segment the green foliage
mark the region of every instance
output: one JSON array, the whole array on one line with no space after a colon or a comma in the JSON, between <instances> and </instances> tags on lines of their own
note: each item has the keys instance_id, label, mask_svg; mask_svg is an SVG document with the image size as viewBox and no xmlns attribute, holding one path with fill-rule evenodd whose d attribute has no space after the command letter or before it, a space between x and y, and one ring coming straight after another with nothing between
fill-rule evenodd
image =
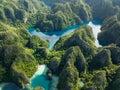
<instances>
[{"instance_id":1,"label":"green foliage","mask_svg":"<svg viewBox=\"0 0 120 90\"><path fill-rule=\"evenodd\" d=\"M16 28L10 26L5 24L2 22L0 22L0 33L2 31L6 31L11 30L12 31L16 29Z\"/></svg>"},{"instance_id":2,"label":"green foliage","mask_svg":"<svg viewBox=\"0 0 120 90\"><path fill-rule=\"evenodd\" d=\"M1 8L0 11L0 20L4 20L6 18L4 14L4 12Z\"/></svg>"},{"instance_id":3,"label":"green foliage","mask_svg":"<svg viewBox=\"0 0 120 90\"><path fill-rule=\"evenodd\" d=\"M118 12L114 6L113 7L112 1L115 1L113 0L100 0L96 2L96 0L85 0L90 6L92 10L93 17L95 18L99 18L104 19L108 17L110 17L116 14L117 12L118 14ZM104 16L103 14L104 12Z\"/></svg>"},{"instance_id":4,"label":"green foliage","mask_svg":"<svg viewBox=\"0 0 120 90\"><path fill-rule=\"evenodd\" d=\"M6 70L3 66L2 67L0 62L0 64L0 84L2 82L5 76L4 75L6 74Z\"/></svg>"},{"instance_id":5,"label":"green foliage","mask_svg":"<svg viewBox=\"0 0 120 90\"><path fill-rule=\"evenodd\" d=\"M34 13L35 15L37 11L39 11L47 12L47 10L48 10L43 2L39 0L35 1L37 0L31 0L33 1L29 0L13 0L10 2L5 0L1 0L0 7L0 20L1 20L6 23L8 23L14 25L15 22L17 25L23 24L22 25L27 22L28 18L32 16Z\"/></svg>"},{"instance_id":6,"label":"green foliage","mask_svg":"<svg viewBox=\"0 0 120 90\"><path fill-rule=\"evenodd\" d=\"M91 19L92 17L90 7L85 3L81 0L76 0L76 2L75 3L71 3L71 7L72 11L78 15L81 19L83 21L87 21Z\"/></svg>"},{"instance_id":7,"label":"green foliage","mask_svg":"<svg viewBox=\"0 0 120 90\"><path fill-rule=\"evenodd\" d=\"M44 90L44 88L40 87L36 87L32 90Z\"/></svg>"},{"instance_id":8,"label":"green foliage","mask_svg":"<svg viewBox=\"0 0 120 90\"><path fill-rule=\"evenodd\" d=\"M9 68L12 64L14 61L16 56L21 53L24 53L24 49L22 47L16 46L5 46L4 45L3 50L2 56L3 54L2 58L3 56L3 62L5 66Z\"/></svg>"},{"instance_id":9,"label":"green foliage","mask_svg":"<svg viewBox=\"0 0 120 90\"><path fill-rule=\"evenodd\" d=\"M34 54L35 58L37 59L39 64L48 63L48 60L46 62L47 57L48 58L49 54L49 50L48 49L43 47L38 47L40 48L37 48Z\"/></svg>"},{"instance_id":10,"label":"green foliage","mask_svg":"<svg viewBox=\"0 0 120 90\"><path fill-rule=\"evenodd\" d=\"M85 78L87 78L86 81L85 81L86 83L85 83L85 86L82 88L82 90L106 90L106 87L107 87L108 83L107 83L106 72L102 70L99 70L99 71L98 70L97 71L93 71L91 74L87 74L87 75L85 75ZM87 76L87 77L86 77Z\"/></svg>"},{"instance_id":11,"label":"green foliage","mask_svg":"<svg viewBox=\"0 0 120 90\"><path fill-rule=\"evenodd\" d=\"M65 66L69 63L72 65L76 65L75 66L79 72L80 73L85 71L86 67L86 62L84 57L79 47L75 46L77 47L72 47L68 49L63 57L62 61L61 61L58 69L59 73L62 71Z\"/></svg>"},{"instance_id":12,"label":"green foliage","mask_svg":"<svg viewBox=\"0 0 120 90\"><path fill-rule=\"evenodd\" d=\"M114 17L109 18L106 20L105 20L101 29L102 29L102 31L100 34L99 32L98 39L101 45L108 45L114 43L119 45L118 41L119 43L120 30L119 32L120 27L120 23L117 18L117 16L112 16Z\"/></svg>"},{"instance_id":13,"label":"green foliage","mask_svg":"<svg viewBox=\"0 0 120 90\"><path fill-rule=\"evenodd\" d=\"M35 36L35 35L31 37L30 38L27 44L28 47L31 48L35 49L39 47L48 47L48 42L43 40L38 36Z\"/></svg>"},{"instance_id":14,"label":"green foliage","mask_svg":"<svg viewBox=\"0 0 120 90\"><path fill-rule=\"evenodd\" d=\"M14 45L12 44L16 45L19 41L19 39L17 35L15 35L17 34L12 31L7 31L5 32L1 32L0 35L0 42L1 42L0 46L9 45Z\"/></svg>"},{"instance_id":15,"label":"green foliage","mask_svg":"<svg viewBox=\"0 0 120 90\"><path fill-rule=\"evenodd\" d=\"M120 69L119 67L117 71L116 69L116 75L115 73L114 78L112 82L108 88L108 89L113 90L119 90L120 86L119 87L120 81Z\"/></svg>"},{"instance_id":16,"label":"green foliage","mask_svg":"<svg viewBox=\"0 0 120 90\"><path fill-rule=\"evenodd\" d=\"M58 68L60 64L60 58L59 58L55 56L56 57L51 58L50 63L49 62L48 66L54 75L55 74L56 74L58 70Z\"/></svg>"},{"instance_id":17,"label":"green foliage","mask_svg":"<svg viewBox=\"0 0 120 90\"><path fill-rule=\"evenodd\" d=\"M106 73L103 71L98 71L93 78L93 82L95 86L96 90L105 90L105 89L107 85Z\"/></svg>"},{"instance_id":18,"label":"green foliage","mask_svg":"<svg viewBox=\"0 0 120 90\"><path fill-rule=\"evenodd\" d=\"M119 64L120 62L120 48L114 45L112 45L110 46L104 47L110 50L111 51L111 55L112 61L114 64Z\"/></svg>"},{"instance_id":19,"label":"green foliage","mask_svg":"<svg viewBox=\"0 0 120 90\"><path fill-rule=\"evenodd\" d=\"M24 11L19 9L15 9L14 11L15 15L15 18L22 20L25 18L25 12Z\"/></svg>"},{"instance_id":20,"label":"green foliage","mask_svg":"<svg viewBox=\"0 0 120 90\"><path fill-rule=\"evenodd\" d=\"M0 78L0 80L2 80L6 82L12 82L16 83L19 87L22 87L29 82L29 78L32 77L32 76L36 70L37 61L36 61L31 52L29 49L26 49L22 47L18 46L12 46L8 45L10 46L5 46L0 48L0 52L3 52L0 55L0 66L2 66L0 70L1 70L1 75L2 75L4 76ZM13 79L14 78L16 79Z\"/></svg>"},{"instance_id":21,"label":"green foliage","mask_svg":"<svg viewBox=\"0 0 120 90\"><path fill-rule=\"evenodd\" d=\"M110 50L106 49L103 50L97 53L91 62L90 66L94 69L98 69L102 68L106 66L108 66L112 64L111 58L111 54Z\"/></svg>"},{"instance_id":22,"label":"green foliage","mask_svg":"<svg viewBox=\"0 0 120 90\"><path fill-rule=\"evenodd\" d=\"M62 30L68 26L70 25L79 24L83 22L81 21L86 21L90 19L91 19L92 16L91 15L90 8L85 4L83 4L85 3L81 1L77 3L75 3L75 5L71 3L67 3L63 4L59 3L55 3L52 7L50 13L45 14L44 12L44 18L37 18L38 22L37 22L34 20L36 20L37 19L31 20L31 22L34 21L37 23L35 24L35 27L38 28L44 32L47 31L55 31ZM43 16L39 14L41 13L38 14L38 12L34 17L37 15L38 16Z\"/></svg>"},{"instance_id":23,"label":"green foliage","mask_svg":"<svg viewBox=\"0 0 120 90\"><path fill-rule=\"evenodd\" d=\"M9 7L10 8L5 7L7 8L4 8L5 14L8 19L10 19L14 20L15 18L13 9Z\"/></svg>"},{"instance_id":24,"label":"green foliage","mask_svg":"<svg viewBox=\"0 0 120 90\"><path fill-rule=\"evenodd\" d=\"M55 50L63 50L64 49L65 50L72 46L79 46L81 50L85 56L85 57L89 57L94 55L95 51L95 46L93 40L94 42L94 39L92 31L90 27L86 26L87 27L83 27L78 29L73 33L72 33L69 35L62 38L57 42L55 46L54 45Z\"/></svg>"},{"instance_id":25,"label":"green foliage","mask_svg":"<svg viewBox=\"0 0 120 90\"><path fill-rule=\"evenodd\" d=\"M56 65L56 63L59 65L59 63L61 59L64 54L64 51L54 51L50 52L47 48L43 47L39 47L38 49L37 47L34 53L34 55L39 64L47 64L49 68L51 67L51 71L52 69L53 71L53 73L57 73L58 72L54 72L55 71L57 70L54 70L52 68L56 67L56 66L51 66L52 64ZM56 57L57 59L54 58ZM57 66L57 68L56 69L59 67ZM55 59L55 62L54 60Z\"/></svg>"},{"instance_id":26,"label":"green foliage","mask_svg":"<svg viewBox=\"0 0 120 90\"><path fill-rule=\"evenodd\" d=\"M61 90L79 90L80 89L79 84L79 75L75 67L70 64L69 62L67 65L62 71L59 77L58 89Z\"/></svg>"},{"instance_id":27,"label":"green foliage","mask_svg":"<svg viewBox=\"0 0 120 90\"><path fill-rule=\"evenodd\" d=\"M53 22L51 21L43 21L45 20L38 22L35 27L39 28L40 30L45 32L54 30Z\"/></svg>"},{"instance_id":28,"label":"green foliage","mask_svg":"<svg viewBox=\"0 0 120 90\"><path fill-rule=\"evenodd\" d=\"M17 30L16 33L19 37L20 42L24 45L22 46L26 46L28 42L31 37L27 30L23 28L21 28Z\"/></svg>"},{"instance_id":29,"label":"green foliage","mask_svg":"<svg viewBox=\"0 0 120 90\"><path fill-rule=\"evenodd\" d=\"M48 9L44 3L40 0L13 0L9 1L5 0L0 0L0 59L0 82L13 82L22 88L29 83L29 80L37 69L37 64L47 64L51 70L47 75L51 77L53 73L60 76L59 77L58 90L80 90L80 79L84 82L85 86L83 86L82 90L91 90L89 89L98 90L105 90L107 86L109 90L119 90L120 78L120 70L115 71L119 67L120 59L120 48L117 46L120 46L120 15L119 13L120 9L119 0L98 0L96 3L96 0L56 0L58 1L52 0L46 0L48 4L52 4L52 7ZM97 49L94 44L95 39L91 28L87 26L78 29L74 32L60 39L55 46L53 51L48 51L48 42L43 40L37 36L30 36L26 28L31 26L37 28L41 31L45 32L62 30L67 27L71 25L75 25L91 19L93 17L98 17L104 19L103 26L102 24L101 32L98 37L101 45L108 45L112 43L117 44L103 47ZM41 90L44 88L37 87L33 90ZM97 70L101 68L103 70ZM54 5L51 3L53 1ZM98 53L95 52L98 50ZM90 71L89 69L90 66Z\"/></svg>"},{"instance_id":30,"label":"green foliage","mask_svg":"<svg viewBox=\"0 0 120 90\"><path fill-rule=\"evenodd\" d=\"M33 76L31 75L33 75L37 68L36 66L37 64L35 59L32 55L28 54L19 54L15 59L14 63L12 65L12 69L19 73L20 73L20 72L24 74L29 78ZM24 59L23 60L23 58L24 58Z\"/></svg>"}]
</instances>

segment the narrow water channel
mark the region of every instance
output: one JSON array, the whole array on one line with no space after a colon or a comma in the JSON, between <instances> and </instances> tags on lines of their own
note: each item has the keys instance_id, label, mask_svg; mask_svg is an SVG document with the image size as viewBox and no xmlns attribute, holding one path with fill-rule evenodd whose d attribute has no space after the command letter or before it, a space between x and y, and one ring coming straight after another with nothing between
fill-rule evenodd
<instances>
[{"instance_id":1,"label":"narrow water channel","mask_svg":"<svg viewBox=\"0 0 120 90\"><path fill-rule=\"evenodd\" d=\"M95 44L98 48L100 46L98 40L97 41L97 36L100 31L101 25L99 20L98 19L99 23L98 24L97 20L94 20L92 21L85 22L79 25L76 25L70 26L63 30L55 32L48 32L42 33L44 32L38 32L33 28L29 28L29 31L31 35L37 35L41 37L42 39L50 41L49 42L49 49L52 50L55 44L60 38L61 37L65 36L66 35L67 35L72 32L78 28L82 26L88 25L92 28L95 39L96 39Z\"/></svg>"}]
</instances>

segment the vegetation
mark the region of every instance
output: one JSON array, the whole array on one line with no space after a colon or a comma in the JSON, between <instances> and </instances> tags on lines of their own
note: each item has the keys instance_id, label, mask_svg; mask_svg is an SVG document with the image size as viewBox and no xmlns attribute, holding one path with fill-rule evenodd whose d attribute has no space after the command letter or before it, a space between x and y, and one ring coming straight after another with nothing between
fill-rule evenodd
<instances>
[{"instance_id":1,"label":"vegetation","mask_svg":"<svg viewBox=\"0 0 120 90\"><path fill-rule=\"evenodd\" d=\"M120 12L120 0L98 0L96 3L96 0L13 0L9 1L5 0L0 0L0 83L7 82L13 82L22 89L26 84L30 83L30 79L36 71L38 64L46 64L50 69L47 73L48 79L52 79L52 75L54 74L59 76L59 81L57 86L58 90L119 90L120 78ZM99 43L103 46L98 48L95 45L95 39L92 30L89 26L84 26L78 29L66 36L59 38L61 39L57 42L52 51L48 50L49 43L38 36L31 36L27 30L30 27L37 28L37 31L47 32L64 30L67 27L71 25L81 24L83 22L90 20L94 18L99 18L103 20L102 24L101 31L98 36ZM41 87L37 87L32 90L45 90ZM46 4L52 5L49 9ZM82 81L84 84L82 87L80 84Z\"/></svg>"},{"instance_id":2,"label":"vegetation","mask_svg":"<svg viewBox=\"0 0 120 90\"><path fill-rule=\"evenodd\" d=\"M112 64L111 58L111 54L110 50L105 49L97 53L97 55L95 55L95 56L91 62L91 67L95 68L93 69L98 69L102 68L106 66L108 66Z\"/></svg>"},{"instance_id":3,"label":"vegetation","mask_svg":"<svg viewBox=\"0 0 120 90\"><path fill-rule=\"evenodd\" d=\"M105 45L112 44L113 43L118 45L119 47L119 40L120 30L119 32L120 26L119 21L117 16L113 16L107 19L103 22L103 25L101 29L102 29L102 32L99 34L98 39L99 40L101 45ZM111 37L108 39L106 38ZM104 37L104 41L103 39Z\"/></svg>"},{"instance_id":4,"label":"vegetation","mask_svg":"<svg viewBox=\"0 0 120 90\"><path fill-rule=\"evenodd\" d=\"M60 80L58 84L58 89L61 90L68 90L66 89L75 90L79 90L80 86L79 88L79 75L75 67L73 66L72 66L69 62L65 68L64 68L59 77L59 81Z\"/></svg>"},{"instance_id":5,"label":"vegetation","mask_svg":"<svg viewBox=\"0 0 120 90\"><path fill-rule=\"evenodd\" d=\"M89 26L85 26L85 27L80 28L75 31L75 32L70 34L70 35L64 37L59 40L54 47L56 51L57 50L65 50L72 46L79 46L81 50L85 56L86 57L91 57L93 54L94 56L95 50L94 48L96 48L94 44L94 40L96 39L94 39L92 30Z\"/></svg>"},{"instance_id":6,"label":"vegetation","mask_svg":"<svg viewBox=\"0 0 120 90\"><path fill-rule=\"evenodd\" d=\"M44 12L44 14L40 12L38 13L36 14L38 15L33 16L36 18L32 18L32 21L36 20L37 17L37 22L35 24L35 28L39 28L40 30L44 32L51 31L55 31L62 30L68 26L71 25L79 24L83 22L83 21L87 21L87 20L91 19L92 16L91 15L89 7L81 1L81 2L76 3L75 5L71 3L67 3L63 4L60 3L56 4L53 5L50 12L46 14Z\"/></svg>"},{"instance_id":7,"label":"vegetation","mask_svg":"<svg viewBox=\"0 0 120 90\"><path fill-rule=\"evenodd\" d=\"M115 4L120 2L117 0L99 0L97 3L96 0L85 0L87 4L88 3L89 4L92 10L92 13L93 17L98 18L104 19L112 16L117 14L118 13L120 9L119 8L119 4ZM104 12L104 16L103 14Z\"/></svg>"}]
</instances>

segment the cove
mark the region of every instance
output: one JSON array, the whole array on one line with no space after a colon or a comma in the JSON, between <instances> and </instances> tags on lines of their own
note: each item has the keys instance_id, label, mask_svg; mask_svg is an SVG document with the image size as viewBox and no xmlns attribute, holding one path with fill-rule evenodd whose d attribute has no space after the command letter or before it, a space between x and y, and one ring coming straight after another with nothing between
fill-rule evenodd
<instances>
[{"instance_id":1,"label":"cove","mask_svg":"<svg viewBox=\"0 0 120 90\"><path fill-rule=\"evenodd\" d=\"M53 75L52 78L52 80L48 80L46 76L47 71L49 70L47 66L45 65L39 65L37 70L33 76L30 80L30 84L28 84L24 90L32 90L36 87L39 86L43 88L43 90L57 90L56 85L57 87L58 81L58 77Z\"/></svg>"},{"instance_id":2,"label":"cove","mask_svg":"<svg viewBox=\"0 0 120 90\"><path fill-rule=\"evenodd\" d=\"M98 48L100 46L98 42L97 37L98 33L100 32L101 24L102 21L99 19L95 19L88 21L78 25L73 25L66 28L64 30L51 32L38 32L34 29L36 28L29 28L28 31L29 31L31 35L37 35L41 37L42 39L50 41L49 42L49 48L48 46L49 50L52 50L56 42L62 37L66 35L67 35L72 32L78 28L83 26L88 25L92 28L93 32L94 35L96 40L95 39L95 44Z\"/></svg>"}]
</instances>

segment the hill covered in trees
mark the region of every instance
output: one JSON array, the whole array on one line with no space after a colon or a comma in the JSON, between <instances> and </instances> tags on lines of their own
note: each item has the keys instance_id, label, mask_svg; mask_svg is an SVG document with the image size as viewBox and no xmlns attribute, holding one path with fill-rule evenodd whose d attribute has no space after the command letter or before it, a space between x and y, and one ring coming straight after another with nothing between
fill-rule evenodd
<instances>
[{"instance_id":1,"label":"hill covered in trees","mask_svg":"<svg viewBox=\"0 0 120 90\"><path fill-rule=\"evenodd\" d=\"M118 0L59 0L9 0L11 1L5 0L0 0L0 83L5 82L11 82L15 83L18 87L23 88L29 83L31 78L37 69L37 64L46 64L50 68L51 72L58 76L59 76L59 82L57 86L58 90L119 90L120 78L120 30L120 1ZM99 43L103 46L101 47L95 47L95 39L91 27L87 26L80 27L75 31L66 36L62 37L55 45L52 51L48 50L49 42L44 40L37 36L31 36L27 30L29 27L33 27L43 32L59 31L69 26L79 24L86 21L92 20L94 18L99 18L103 20L102 24L101 31L98 36ZM84 83L83 87L80 86L80 82ZM49 9L46 4L51 5Z\"/></svg>"}]
</instances>

